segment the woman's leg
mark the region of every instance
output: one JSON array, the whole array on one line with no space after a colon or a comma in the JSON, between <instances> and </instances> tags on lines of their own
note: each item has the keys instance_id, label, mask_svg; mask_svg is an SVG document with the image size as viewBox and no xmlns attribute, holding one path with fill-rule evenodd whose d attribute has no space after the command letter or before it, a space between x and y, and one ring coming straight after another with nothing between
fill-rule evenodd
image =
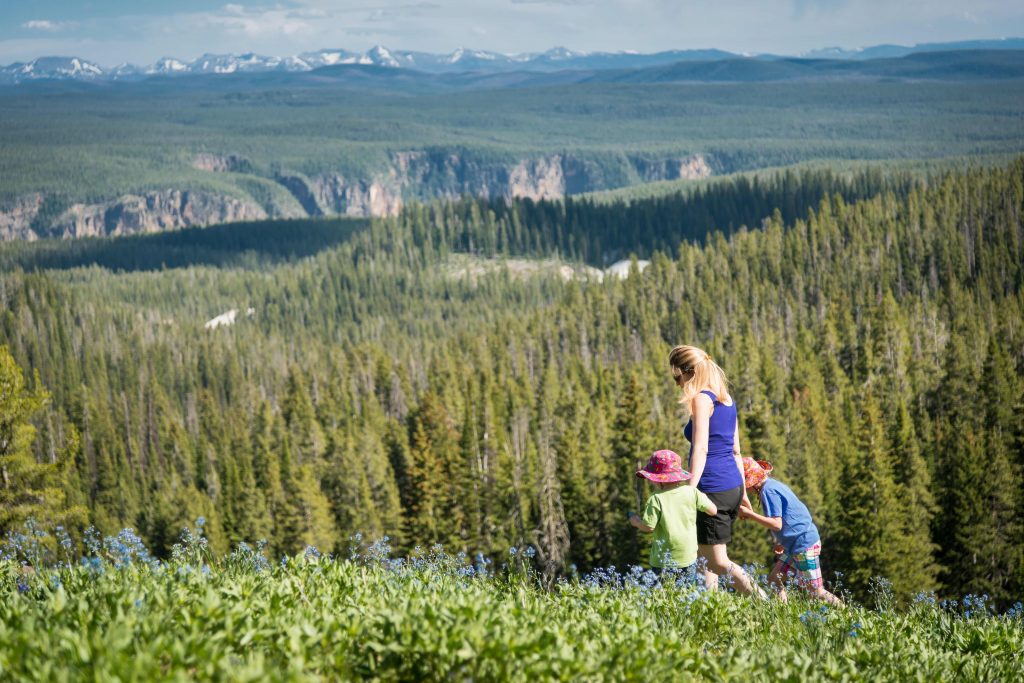
<instances>
[{"instance_id":1,"label":"woman's leg","mask_svg":"<svg viewBox=\"0 0 1024 683\"><path fill-rule=\"evenodd\" d=\"M743 594L748 595L755 594L759 597L766 597L763 590L753 582L743 569L728 559L727 548L725 544L717 544L713 545L698 545L699 554L707 560L708 567L704 574L706 582L709 575L728 575L733 578L736 589ZM717 586L717 577L715 579Z\"/></svg>"},{"instance_id":2,"label":"woman's leg","mask_svg":"<svg viewBox=\"0 0 1024 683\"><path fill-rule=\"evenodd\" d=\"M698 564L697 570L702 575L706 590L717 590L719 585L719 576L711 570L712 556L710 549L716 547L709 545L698 545L698 555L705 561Z\"/></svg>"}]
</instances>

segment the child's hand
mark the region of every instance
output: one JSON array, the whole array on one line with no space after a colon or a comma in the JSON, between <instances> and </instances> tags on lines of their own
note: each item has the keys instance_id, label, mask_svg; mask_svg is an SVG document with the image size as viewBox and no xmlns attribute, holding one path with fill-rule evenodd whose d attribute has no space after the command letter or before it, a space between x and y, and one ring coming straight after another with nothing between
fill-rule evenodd
<instances>
[{"instance_id":1,"label":"child's hand","mask_svg":"<svg viewBox=\"0 0 1024 683\"><path fill-rule=\"evenodd\" d=\"M639 517L639 515L634 511L631 510L627 512L627 521L631 521L633 517Z\"/></svg>"},{"instance_id":2,"label":"child's hand","mask_svg":"<svg viewBox=\"0 0 1024 683\"><path fill-rule=\"evenodd\" d=\"M738 516L742 519L750 519L751 517L752 509L745 507L741 506L738 510Z\"/></svg>"}]
</instances>

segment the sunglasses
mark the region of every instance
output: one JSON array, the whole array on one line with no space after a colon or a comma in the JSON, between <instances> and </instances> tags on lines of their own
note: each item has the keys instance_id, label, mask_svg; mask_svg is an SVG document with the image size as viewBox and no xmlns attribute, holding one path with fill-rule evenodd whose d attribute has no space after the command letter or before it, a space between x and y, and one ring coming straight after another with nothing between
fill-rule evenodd
<instances>
[{"instance_id":1,"label":"sunglasses","mask_svg":"<svg viewBox=\"0 0 1024 683\"><path fill-rule=\"evenodd\" d=\"M673 373L675 381L679 385L685 377L693 375L693 367L687 367L685 368L677 368L680 370L679 374Z\"/></svg>"}]
</instances>

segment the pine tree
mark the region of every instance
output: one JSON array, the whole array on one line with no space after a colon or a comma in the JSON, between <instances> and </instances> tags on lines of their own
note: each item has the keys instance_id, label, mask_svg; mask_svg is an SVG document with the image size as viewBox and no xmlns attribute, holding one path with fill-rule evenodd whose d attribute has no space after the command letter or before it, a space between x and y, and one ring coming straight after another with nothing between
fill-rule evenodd
<instances>
[{"instance_id":1,"label":"pine tree","mask_svg":"<svg viewBox=\"0 0 1024 683\"><path fill-rule=\"evenodd\" d=\"M608 510L613 559L617 566L639 563L646 560L646 554L649 548L649 539L640 536L626 521L626 514L630 509L642 514L641 506L645 497L635 475L638 464L645 464L657 447L652 438L654 433L649 402L635 372L630 372L618 404L611 434L612 444L609 473L611 480L608 487Z\"/></svg>"},{"instance_id":2,"label":"pine tree","mask_svg":"<svg viewBox=\"0 0 1024 683\"><path fill-rule=\"evenodd\" d=\"M78 508L66 509L60 462L38 462L31 451L37 432L30 420L46 406L50 399L49 394L42 387L37 372L34 377L34 388L27 388L22 371L5 346L0 346L0 535L32 519L44 529L59 524L68 524L83 518L83 511Z\"/></svg>"},{"instance_id":3,"label":"pine tree","mask_svg":"<svg viewBox=\"0 0 1024 683\"><path fill-rule=\"evenodd\" d=\"M831 547L845 572L845 584L861 597L866 594L872 578L877 576L887 578L896 585L902 579L897 574L900 569L901 542L904 536L903 511L898 496L899 492L893 476L893 466L877 401L869 390L859 396L856 403L858 417L856 450L848 455L845 461L841 502L844 513L843 525L835 532L835 542Z\"/></svg>"},{"instance_id":4,"label":"pine tree","mask_svg":"<svg viewBox=\"0 0 1024 683\"><path fill-rule=\"evenodd\" d=\"M937 547L931 538L931 529L937 509L930 472L921 453L919 438L916 433L905 403L900 399L891 427L892 460L894 464L898 498L906 511L898 567L893 577L894 588L903 595L924 591L933 591L937 586L938 567L934 560Z\"/></svg>"}]
</instances>

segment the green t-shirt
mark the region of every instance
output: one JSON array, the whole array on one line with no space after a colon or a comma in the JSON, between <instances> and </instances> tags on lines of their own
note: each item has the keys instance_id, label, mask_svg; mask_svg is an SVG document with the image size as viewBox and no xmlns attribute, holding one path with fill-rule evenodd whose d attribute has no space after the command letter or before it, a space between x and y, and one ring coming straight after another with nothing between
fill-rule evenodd
<instances>
[{"instance_id":1,"label":"green t-shirt","mask_svg":"<svg viewBox=\"0 0 1024 683\"><path fill-rule=\"evenodd\" d=\"M685 567L694 563L697 558L696 514L698 510L705 512L712 503L704 493L691 486L683 485L670 490L656 492L648 499L642 516L644 524L653 529L653 540L650 557L650 566L655 567Z\"/></svg>"}]
</instances>

